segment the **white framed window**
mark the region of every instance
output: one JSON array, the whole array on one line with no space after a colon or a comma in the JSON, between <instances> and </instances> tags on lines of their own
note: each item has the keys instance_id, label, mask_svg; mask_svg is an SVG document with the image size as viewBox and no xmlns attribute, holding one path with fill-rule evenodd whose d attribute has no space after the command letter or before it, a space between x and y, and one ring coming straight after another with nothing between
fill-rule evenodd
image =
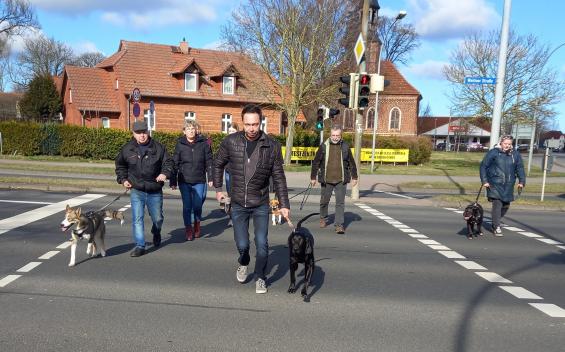
<instances>
[{"instance_id":1,"label":"white framed window","mask_svg":"<svg viewBox=\"0 0 565 352\"><path fill-rule=\"evenodd\" d=\"M150 110L148 109L144 109L144 118L148 125L149 130L156 130L156 111L155 111L151 114Z\"/></svg>"},{"instance_id":2,"label":"white framed window","mask_svg":"<svg viewBox=\"0 0 565 352\"><path fill-rule=\"evenodd\" d=\"M223 115L222 113L221 128L221 132L225 133L229 133L228 132L229 127L232 125L232 115L228 113L224 113Z\"/></svg>"},{"instance_id":3,"label":"white framed window","mask_svg":"<svg viewBox=\"0 0 565 352\"><path fill-rule=\"evenodd\" d=\"M194 121L196 120L196 113L192 111L188 111L184 113L184 120L187 121L191 120Z\"/></svg>"},{"instance_id":4,"label":"white framed window","mask_svg":"<svg viewBox=\"0 0 565 352\"><path fill-rule=\"evenodd\" d=\"M197 90L198 76L198 74L192 73L185 73L185 91L192 92L196 92Z\"/></svg>"},{"instance_id":5,"label":"white framed window","mask_svg":"<svg viewBox=\"0 0 565 352\"><path fill-rule=\"evenodd\" d=\"M110 119L107 117L102 117L101 120L103 128L110 128Z\"/></svg>"},{"instance_id":6,"label":"white framed window","mask_svg":"<svg viewBox=\"0 0 565 352\"><path fill-rule=\"evenodd\" d=\"M260 130L266 133L267 131L267 118L265 117L263 117L260 125Z\"/></svg>"},{"instance_id":7,"label":"white framed window","mask_svg":"<svg viewBox=\"0 0 565 352\"><path fill-rule=\"evenodd\" d=\"M389 130L399 130L401 125L401 112L399 108L395 107L391 109L389 116Z\"/></svg>"},{"instance_id":8,"label":"white framed window","mask_svg":"<svg viewBox=\"0 0 565 352\"><path fill-rule=\"evenodd\" d=\"M375 113L375 109L372 107L370 108L369 108L366 114L366 119L365 128L370 130L373 131Z\"/></svg>"},{"instance_id":9,"label":"white framed window","mask_svg":"<svg viewBox=\"0 0 565 352\"><path fill-rule=\"evenodd\" d=\"M223 85L222 83L223 89L223 94L233 95L235 91L235 77L231 76L224 76L223 79Z\"/></svg>"}]
</instances>

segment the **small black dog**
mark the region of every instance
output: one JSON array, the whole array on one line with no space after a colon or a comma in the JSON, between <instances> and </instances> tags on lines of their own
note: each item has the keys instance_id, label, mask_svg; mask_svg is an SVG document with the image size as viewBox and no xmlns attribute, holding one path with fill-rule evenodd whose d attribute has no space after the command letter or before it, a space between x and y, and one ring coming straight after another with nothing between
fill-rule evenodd
<instances>
[{"instance_id":1,"label":"small black dog","mask_svg":"<svg viewBox=\"0 0 565 352\"><path fill-rule=\"evenodd\" d=\"M483 214L483 208L477 201L468 205L465 209L463 213L464 218L467 223L467 232L468 230L467 239L473 239L473 234L476 238L478 235L483 236L482 230ZM477 228L477 232L474 231L475 224Z\"/></svg>"},{"instance_id":2,"label":"small black dog","mask_svg":"<svg viewBox=\"0 0 565 352\"><path fill-rule=\"evenodd\" d=\"M307 289L310 284L312 275L315 269L314 248L314 239L312 235L301 228L302 222L314 215L318 215L320 213L312 213L301 219L297 224L296 228L293 230L288 238L289 253L290 271L290 285L287 293L296 293L296 279L295 274L299 263L304 263L305 271L304 285L301 291L301 295L305 300L307 297Z\"/></svg>"}]
</instances>

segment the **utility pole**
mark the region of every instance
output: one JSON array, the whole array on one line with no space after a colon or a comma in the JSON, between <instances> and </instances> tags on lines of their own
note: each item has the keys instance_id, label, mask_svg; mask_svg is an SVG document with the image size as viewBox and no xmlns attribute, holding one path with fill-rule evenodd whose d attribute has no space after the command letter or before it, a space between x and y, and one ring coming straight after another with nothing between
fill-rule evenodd
<instances>
[{"instance_id":1,"label":"utility pole","mask_svg":"<svg viewBox=\"0 0 565 352\"><path fill-rule=\"evenodd\" d=\"M495 97L490 138L490 150L499 142L502 108L504 88L505 68L506 68L509 28L509 24L511 4L511 0L504 0L504 4L503 21L502 25L500 43L498 65L495 93Z\"/></svg>"},{"instance_id":2,"label":"utility pole","mask_svg":"<svg viewBox=\"0 0 565 352\"><path fill-rule=\"evenodd\" d=\"M371 8L373 12L371 17L376 18L378 17L378 10L379 8L378 1L372 0L373 1L365 0L363 2L361 25L361 35L366 48L367 39L367 35L369 24L369 13ZM354 147L355 153L354 157L359 175L360 175L361 165L360 161L363 126L362 127L363 116L359 107L356 111ZM359 199L359 195L360 177L359 178L357 184L351 188L351 197L354 201ZM366 73L366 62L365 55L363 55L358 66L358 72L361 74Z\"/></svg>"}]
</instances>

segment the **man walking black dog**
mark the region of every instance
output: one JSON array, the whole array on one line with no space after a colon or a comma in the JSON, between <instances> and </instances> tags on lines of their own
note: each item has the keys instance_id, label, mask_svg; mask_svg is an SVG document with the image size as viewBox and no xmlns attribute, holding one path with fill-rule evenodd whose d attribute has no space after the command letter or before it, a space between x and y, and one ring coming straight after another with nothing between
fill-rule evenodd
<instances>
[{"instance_id":1,"label":"man walking black dog","mask_svg":"<svg viewBox=\"0 0 565 352\"><path fill-rule=\"evenodd\" d=\"M250 261L249 250L249 219L253 219L256 250L255 275L256 279L256 293L267 293L265 274L268 256L269 190L269 180L272 176L275 193L279 200L281 215L288 220L290 215L290 208L285 174L283 167L281 148L279 143L260 130L261 123L263 116L260 107L249 103L243 108L242 115L244 131L230 134L222 141L216 156L213 175L214 181L214 186L217 190L216 196L219 202L225 197L221 191L225 167L229 168L231 180L231 214L236 245L239 253L239 264L236 274L237 280L242 283L247 280L247 267Z\"/></svg>"},{"instance_id":2,"label":"man walking black dog","mask_svg":"<svg viewBox=\"0 0 565 352\"><path fill-rule=\"evenodd\" d=\"M349 145L342 138L342 128L336 125L331 127L330 136L319 148L316 153L311 170L311 183L314 187L316 183L316 175L321 185L320 212L320 227L327 227L328 205L333 192L335 191L336 204L335 209L335 230L337 234L345 234L344 221L344 206L347 183L351 182L352 186L356 186L358 177L355 161L352 154Z\"/></svg>"}]
</instances>

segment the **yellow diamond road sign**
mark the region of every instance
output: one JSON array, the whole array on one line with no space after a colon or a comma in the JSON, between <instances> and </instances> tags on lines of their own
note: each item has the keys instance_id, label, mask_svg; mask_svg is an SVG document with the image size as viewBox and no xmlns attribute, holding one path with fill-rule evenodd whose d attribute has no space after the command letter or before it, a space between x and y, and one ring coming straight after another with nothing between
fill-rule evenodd
<instances>
[{"instance_id":1,"label":"yellow diamond road sign","mask_svg":"<svg viewBox=\"0 0 565 352\"><path fill-rule=\"evenodd\" d=\"M357 40L355 45L354 48L355 57L357 62L357 65L359 65L364 54L365 50L365 44L363 38L362 33L360 33Z\"/></svg>"}]
</instances>

